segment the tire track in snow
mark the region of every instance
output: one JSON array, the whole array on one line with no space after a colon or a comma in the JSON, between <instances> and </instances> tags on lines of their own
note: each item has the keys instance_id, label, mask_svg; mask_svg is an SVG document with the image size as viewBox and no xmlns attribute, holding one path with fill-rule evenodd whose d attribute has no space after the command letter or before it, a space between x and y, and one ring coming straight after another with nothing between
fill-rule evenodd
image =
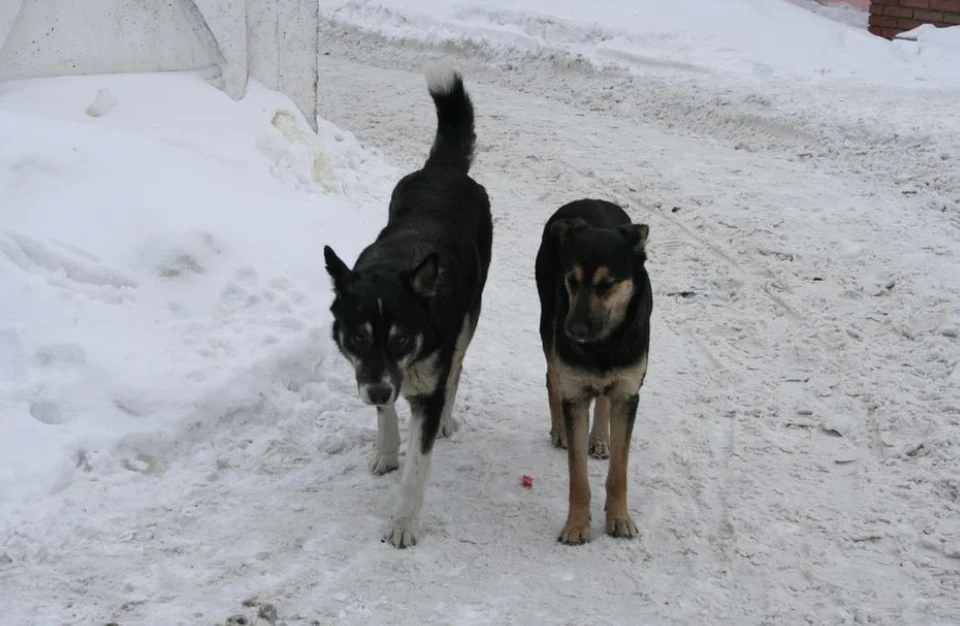
<instances>
[{"instance_id":1,"label":"tire track in snow","mask_svg":"<svg viewBox=\"0 0 960 626\"><path fill-rule=\"evenodd\" d=\"M321 14L324 54L333 53L353 61L404 70L415 68L418 58L445 54L456 57L473 77L490 76L492 81L521 93L546 96L593 113L615 115L634 124L655 124L666 133L694 134L745 152L769 153L829 171L840 171L874 182L877 187L892 187L918 209L945 211L953 229L960 223L960 162L955 130L960 121L960 113L951 107L954 97L950 92L893 90L882 87L824 83L818 96L806 88L799 98L797 84L770 79L762 85L737 83L719 75L701 75L668 65L639 67L648 71L636 75L615 67L598 68L582 57L558 48L527 49L508 45L492 48L466 39L432 38L429 42L414 38L389 38L351 24L349 13L333 16ZM935 112L922 128L913 123L917 109L928 106ZM863 193L874 195L869 184ZM857 107L846 104L855 98Z\"/></svg>"}]
</instances>

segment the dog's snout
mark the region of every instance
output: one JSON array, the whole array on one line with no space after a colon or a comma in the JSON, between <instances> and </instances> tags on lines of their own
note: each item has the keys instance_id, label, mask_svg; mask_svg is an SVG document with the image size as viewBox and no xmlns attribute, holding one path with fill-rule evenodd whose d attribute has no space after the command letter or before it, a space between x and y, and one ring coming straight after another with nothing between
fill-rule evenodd
<instances>
[{"instance_id":1,"label":"dog's snout","mask_svg":"<svg viewBox=\"0 0 960 626\"><path fill-rule=\"evenodd\" d=\"M566 333L570 339L579 342L585 341L589 335L589 328L587 324L579 321L576 321L566 324Z\"/></svg>"},{"instance_id":2,"label":"dog's snout","mask_svg":"<svg viewBox=\"0 0 960 626\"><path fill-rule=\"evenodd\" d=\"M368 394L371 400L374 404L381 405L387 403L391 399L392 393L392 389L386 385L376 385L370 387L368 390Z\"/></svg>"},{"instance_id":3,"label":"dog's snout","mask_svg":"<svg viewBox=\"0 0 960 626\"><path fill-rule=\"evenodd\" d=\"M393 400L394 390L391 386L384 384L367 385L363 390L363 395L369 404L380 406L388 404Z\"/></svg>"}]
</instances>

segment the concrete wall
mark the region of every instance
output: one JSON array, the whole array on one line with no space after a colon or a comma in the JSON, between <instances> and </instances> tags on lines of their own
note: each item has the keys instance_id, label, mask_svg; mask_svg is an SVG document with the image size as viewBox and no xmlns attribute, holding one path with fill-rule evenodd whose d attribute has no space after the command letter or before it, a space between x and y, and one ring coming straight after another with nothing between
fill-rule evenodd
<instances>
[{"instance_id":1,"label":"concrete wall","mask_svg":"<svg viewBox=\"0 0 960 626\"><path fill-rule=\"evenodd\" d=\"M5 0L0 3L0 51L2 49L7 36L11 30L19 12L22 4L22 0Z\"/></svg>"},{"instance_id":2,"label":"concrete wall","mask_svg":"<svg viewBox=\"0 0 960 626\"><path fill-rule=\"evenodd\" d=\"M221 70L217 86L236 99L243 97L249 76L291 97L316 130L318 0L0 0L0 81L5 80L77 74L168 71L217 67Z\"/></svg>"},{"instance_id":3,"label":"concrete wall","mask_svg":"<svg viewBox=\"0 0 960 626\"><path fill-rule=\"evenodd\" d=\"M287 95L296 103L316 132L319 43L318 37L319 17L319 0L247 0L246 38L249 50L248 57L249 74L264 85ZM233 0L218 0L225 3Z\"/></svg>"}]
</instances>

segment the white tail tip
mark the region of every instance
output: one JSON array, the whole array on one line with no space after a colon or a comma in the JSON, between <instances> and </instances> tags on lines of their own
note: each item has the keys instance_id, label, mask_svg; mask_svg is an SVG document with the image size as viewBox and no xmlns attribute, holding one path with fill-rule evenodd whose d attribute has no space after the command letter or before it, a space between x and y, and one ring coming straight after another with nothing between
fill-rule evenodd
<instances>
[{"instance_id":1,"label":"white tail tip","mask_svg":"<svg viewBox=\"0 0 960 626\"><path fill-rule=\"evenodd\" d=\"M457 81L457 73L452 64L448 60L433 62L424 69L424 75L426 79L429 92L435 95L446 95L452 91Z\"/></svg>"}]
</instances>

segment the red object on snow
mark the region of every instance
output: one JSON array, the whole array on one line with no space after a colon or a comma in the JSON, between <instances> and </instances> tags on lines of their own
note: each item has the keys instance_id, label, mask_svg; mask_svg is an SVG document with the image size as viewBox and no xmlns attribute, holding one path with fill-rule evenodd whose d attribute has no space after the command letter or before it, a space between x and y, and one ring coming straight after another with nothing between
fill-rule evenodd
<instances>
[{"instance_id":1,"label":"red object on snow","mask_svg":"<svg viewBox=\"0 0 960 626\"><path fill-rule=\"evenodd\" d=\"M525 488L532 488L533 484L533 478L528 475L523 475L521 481L522 486Z\"/></svg>"}]
</instances>

